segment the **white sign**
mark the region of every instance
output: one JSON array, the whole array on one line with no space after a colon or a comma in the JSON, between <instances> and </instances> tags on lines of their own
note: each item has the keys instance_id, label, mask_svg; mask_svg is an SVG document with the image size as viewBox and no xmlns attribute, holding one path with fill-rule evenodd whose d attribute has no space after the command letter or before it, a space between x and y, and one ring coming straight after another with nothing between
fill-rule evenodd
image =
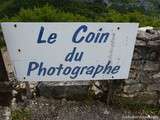
<instances>
[{"instance_id":1,"label":"white sign","mask_svg":"<svg viewBox=\"0 0 160 120\"><path fill-rule=\"evenodd\" d=\"M18 80L26 81L27 80L34 81L32 80L41 81L52 81L85 80L93 80L116 79L124 79L128 78L129 71L133 54L134 47L138 28L138 23L97 23L75 22L63 23L59 22L51 23L31 23L11 22L9 23L3 23L1 24L7 46L11 59L12 63L15 68L15 73Z\"/></svg>"}]
</instances>

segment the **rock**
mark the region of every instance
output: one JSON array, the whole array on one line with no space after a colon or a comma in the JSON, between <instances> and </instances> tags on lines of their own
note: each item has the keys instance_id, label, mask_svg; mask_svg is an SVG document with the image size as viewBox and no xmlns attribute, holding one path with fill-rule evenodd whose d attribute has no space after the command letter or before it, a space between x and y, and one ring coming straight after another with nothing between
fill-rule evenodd
<instances>
[{"instance_id":1,"label":"rock","mask_svg":"<svg viewBox=\"0 0 160 120\"><path fill-rule=\"evenodd\" d=\"M160 78L160 72L155 74L152 76L154 79Z\"/></svg>"},{"instance_id":2,"label":"rock","mask_svg":"<svg viewBox=\"0 0 160 120\"><path fill-rule=\"evenodd\" d=\"M131 85L128 85L124 86L124 90L122 90L126 93L132 94L133 93L138 92L142 90L143 86L142 84L135 84Z\"/></svg>"},{"instance_id":3,"label":"rock","mask_svg":"<svg viewBox=\"0 0 160 120\"><path fill-rule=\"evenodd\" d=\"M127 84L135 84L139 83L139 81L134 79L126 79L125 82Z\"/></svg>"},{"instance_id":4,"label":"rock","mask_svg":"<svg viewBox=\"0 0 160 120\"><path fill-rule=\"evenodd\" d=\"M4 107L0 106L0 120L11 120L11 109L8 107Z\"/></svg>"},{"instance_id":5,"label":"rock","mask_svg":"<svg viewBox=\"0 0 160 120\"><path fill-rule=\"evenodd\" d=\"M16 98L13 98L11 102L12 110L15 110L17 107Z\"/></svg>"},{"instance_id":6,"label":"rock","mask_svg":"<svg viewBox=\"0 0 160 120\"><path fill-rule=\"evenodd\" d=\"M146 42L141 40L136 40L136 46L145 46L146 44Z\"/></svg>"},{"instance_id":7,"label":"rock","mask_svg":"<svg viewBox=\"0 0 160 120\"><path fill-rule=\"evenodd\" d=\"M37 87L38 91L39 91L39 95L41 96L57 98L61 98L74 99L85 99L88 94L89 85L89 81L88 83L86 82L40 82Z\"/></svg>"},{"instance_id":8,"label":"rock","mask_svg":"<svg viewBox=\"0 0 160 120\"><path fill-rule=\"evenodd\" d=\"M160 64L155 62L149 61L147 61L144 67L144 70L147 71L158 71L160 66Z\"/></svg>"},{"instance_id":9,"label":"rock","mask_svg":"<svg viewBox=\"0 0 160 120\"><path fill-rule=\"evenodd\" d=\"M105 109L103 114L108 115L109 113L110 112L106 109Z\"/></svg>"},{"instance_id":10,"label":"rock","mask_svg":"<svg viewBox=\"0 0 160 120\"><path fill-rule=\"evenodd\" d=\"M155 40L157 41L150 41L149 40L148 45L153 46L157 46L157 48L160 44L160 40Z\"/></svg>"},{"instance_id":11,"label":"rock","mask_svg":"<svg viewBox=\"0 0 160 120\"><path fill-rule=\"evenodd\" d=\"M146 88L150 91L160 91L160 83L154 83L156 84L152 84L148 85L148 88Z\"/></svg>"},{"instance_id":12,"label":"rock","mask_svg":"<svg viewBox=\"0 0 160 120\"><path fill-rule=\"evenodd\" d=\"M158 30L148 30L148 32L141 30L139 30L137 35L137 39L136 44L137 46L141 45L139 46L144 46L148 45L153 46L158 46L159 44L159 42L158 42L160 39L160 34Z\"/></svg>"},{"instance_id":13,"label":"rock","mask_svg":"<svg viewBox=\"0 0 160 120\"><path fill-rule=\"evenodd\" d=\"M12 90L12 94L14 98L18 92L16 90Z\"/></svg>"},{"instance_id":14,"label":"rock","mask_svg":"<svg viewBox=\"0 0 160 120\"><path fill-rule=\"evenodd\" d=\"M104 92L102 90L97 87L100 87L100 85L99 81L98 81L94 82L94 83L91 87L92 92L93 90L94 95L99 95L97 94Z\"/></svg>"},{"instance_id":15,"label":"rock","mask_svg":"<svg viewBox=\"0 0 160 120\"><path fill-rule=\"evenodd\" d=\"M135 48L133 55L133 60L140 60L142 57L139 49ZM137 41L138 41L138 40L137 39Z\"/></svg>"},{"instance_id":16,"label":"rock","mask_svg":"<svg viewBox=\"0 0 160 120\"><path fill-rule=\"evenodd\" d=\"M8 107L6 107L5 110L5 115L4 113L5 119L3 120L10 120L11 116L11 109Z\"/></svg>"},{"instance_id":17,"label":"rock","mask_svg":"<svg viewBox=\"0 0 160 120\"><path fill-rule=\"evenodd\" d=\"M140 31L146 32L148 30L153 30L153 27L149 26L145 26L147 27L140 27L139 30Z\"/></svg>"},{"instance_id":18,"label":"rock","mask_svg":"<svg viewBox=\"0 0 160 120\"><path fill-rule=\"evenodd\" d=\"M138 40L142 40L146 42L152 38L154 36L150 34L145 32L146 31L138 31L137 38Z\"/></svg>"},{"instance_id":19,"label":"rock","mask_svg":"<svg viewBox=\"0 0 160 120\"><path fill-rule=\"evenodd\" d=\"M122 93L120 96L122 97L131 98L135 97L137 94L137 93L130 94Z\"/></svg>"}]
</instances>

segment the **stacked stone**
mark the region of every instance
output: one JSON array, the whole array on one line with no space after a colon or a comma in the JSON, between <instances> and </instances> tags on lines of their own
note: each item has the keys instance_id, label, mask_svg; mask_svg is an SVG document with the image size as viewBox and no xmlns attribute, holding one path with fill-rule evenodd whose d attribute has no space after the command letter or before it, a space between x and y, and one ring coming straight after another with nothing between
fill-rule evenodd
<instances>
[{"instance_id":1,"label":"stacked stone","mask_svg":"<svg viewBox=\"0 0 160 120\"><path fill-rule=\"evenodd\" d=\"M81 99L87 98L88 92L90 92L98 96L99 95L104 95L114 93L112 92L108 92L110 88L111 89L119 87L115 82L123 83L124 84L119 84L121 88L122 89L118 89L118 96L120 95L124 97L135 98L136 98L136 101L140 100L141 101L150 104L159 104L160 102L160 31L156 30L149 29L145 30L141 30L138 32L135 50L134 53L131 67L130 71L129 78L123 81L124 80L114 80L114 82L102 81L85 81L63 82L41 82L35 83L37 82L31 83L29 84L31 89L32 95L36 92L36 94L41 96L58 98ZM1 78L0 87L0 93L4 92L3 97L4 95L11 96L7 95L6 90L10 94L10 88L8 83L5 77ZM21 96L23 95L17 93L19 93L23 90L24 92L25 87L21 87L23 82L17 82L19 83L15 87L19 89L15 93ZM7 70L8 73L13 73L13 69L9 67ZM1 71L2 76L7 76L5 72L6 71ZM1 96L0 98L0 104L1 102L2 104L1 99L4 100ZM1 63L0 67L4 67L3 63L2 65ZM4 52L4 54L6 53L8 52ZM6 65L9 65L9 61L8 64ZM109 85L112 84L111 86ZM6 98L5 99L7 102Z\"/></svg>"},{"instance_id":2,"label":"stacked stone","mask_svg":"<svg viewBox=\"0 0 160 120\"><path fill-rule=\"evenodd\" d=\"M65 98L71 96L74 98L76 96L86 96L91 89L93 94L97 95L101 94L102 96L107 94L110 88L111 89L113 90L112 93L116 90L113 88L122 87L122 89L118 89L118 96L133 98L135 98L136 101L140 101L144 103L151 104L159 104L160 96L160 43L160 31L156 30L148 29L146 30L139 30L138 32L136 44L135 48L131 67L130 71L129 78L123 81L124 80L118 80L120 84L115 86L116 81L112 82L102 81L96 81L88 82L90 81L80 82L41 82L37 87L40 94L40 95L48 97L54 97ZM109 87L111 84L111 88Z\"/></svg>"},{"instance_id":3,"label":"stacked stone","mask_svg":"<svg viewBox=\"0 0 160 120\"><path fill-rule=\"evenodd\" d=\"M150 104L159 104L160 100L159 96L160 94L160 31L149 29L151 30L139 31L137 37L136 45L133 58L130 72L129 79L125 80L125 84L123 90L123 96L128 97L137 98L135 99Z\"/></svg>"}]
</instances>

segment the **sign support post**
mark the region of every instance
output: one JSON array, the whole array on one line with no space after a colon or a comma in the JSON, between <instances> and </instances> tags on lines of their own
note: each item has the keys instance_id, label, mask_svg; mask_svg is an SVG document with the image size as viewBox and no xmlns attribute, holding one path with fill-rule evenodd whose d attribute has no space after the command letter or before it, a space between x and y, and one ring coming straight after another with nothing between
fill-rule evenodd
<instances>
[{"instance_id":1,"label":"sign support post","mask_svg":"<svg viewBox=\"0 0 160 120\"><path fill-rule=\"evenodd\" d=\"M3 57L1 51L0 52L0 105L3 106L10 106L11 101L12 97L12 88L9 82L8 74L7 73L4 62Z\"/></svg>"}]
</instances>

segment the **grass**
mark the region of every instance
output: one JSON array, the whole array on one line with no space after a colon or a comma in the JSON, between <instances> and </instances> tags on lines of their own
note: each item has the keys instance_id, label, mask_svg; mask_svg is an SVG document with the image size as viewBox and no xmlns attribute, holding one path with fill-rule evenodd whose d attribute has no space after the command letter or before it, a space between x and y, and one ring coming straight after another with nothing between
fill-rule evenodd
<instances>
[{"instance_id":1,"label":"grass","mask_svg":"<svg viewBox=\"0 0 160 120\"><path fill-rule=\"evenodd\" d=\"M31 111L27 109L23 109L25 108L21 109L17 109L13 111L12 110L11 116L12 120L31 120Z\"/></svg>"},{"instance_id":2,"label":"grass","mask_svg":"<svg viewBox=\"0 0 160 120\"><path fill-rule=\"evenodd\" d=\"M122 97L118 97L114 99L114 106L115 106L122 109L129 110L134 113L148 115L148 114L151 115L156 115L160 116L160 106L146 104L142 102L134 100L129 98Z\"/></svg>"}]
</instances>

